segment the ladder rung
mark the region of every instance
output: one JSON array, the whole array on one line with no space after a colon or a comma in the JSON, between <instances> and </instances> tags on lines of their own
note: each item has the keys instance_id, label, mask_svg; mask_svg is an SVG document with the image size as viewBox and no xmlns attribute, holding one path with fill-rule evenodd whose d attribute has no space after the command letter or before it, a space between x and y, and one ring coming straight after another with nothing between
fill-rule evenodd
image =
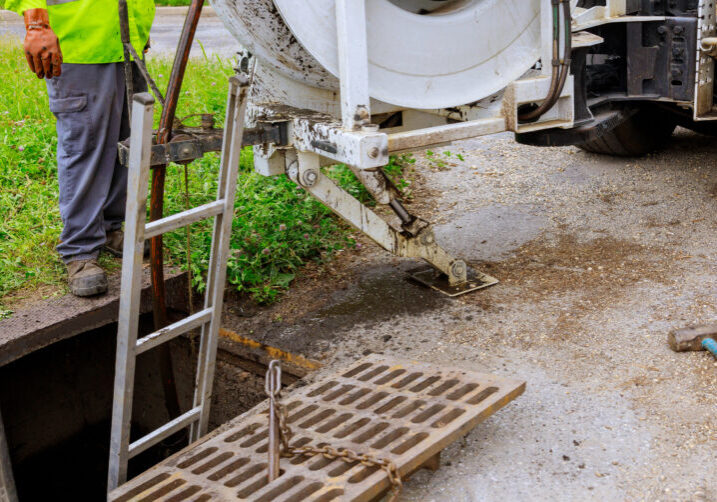
<instances>
[{"instance_id":1,"label":"ladder rung","mask_svg":"<svg viewBox=\"0 0 717 502\"><path fill-rule=\"evenodd\" d=\"M198 221L212 217L222 213L225 207L225 203L224 199L220 199L213 202L209 203L146 224L143 238L147 239L187 226Z\"/></svg>"},{"instance_id":2,"label":"ladder rung","mask_svg":"<svg viewBox=\"0 0 717 502\"><path fill-rule=\"evenodd\" d=\"M135 456L187 426L193 422L198 420L201 410L201 406L197 406L152 432L134 442L129 445L128 453L128 457L131 458Z\"/></svg>"},{"instance_id":3,"label":"ladder rung","mask_svg":"<svg viewBox=\"0 0 717 502\"><path fill-rule=\"evenodd\" d=\"M142 338L137 341L136 352L137 355L168 341L180 335L188 332L210 321L213 312L213 308L209 307L148 335Z\"/></svg>"}]
</instances>

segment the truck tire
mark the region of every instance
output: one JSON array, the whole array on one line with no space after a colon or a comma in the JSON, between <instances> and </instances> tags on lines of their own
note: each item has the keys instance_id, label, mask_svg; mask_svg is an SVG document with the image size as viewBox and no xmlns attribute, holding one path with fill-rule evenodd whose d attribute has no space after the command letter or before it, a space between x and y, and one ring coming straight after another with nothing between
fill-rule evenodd
<instances>
[{"instance_id":1,"label":"truck tire","mask_svg":"<svg viewBox=\"0 0 717 502\"><path fill-rule=\"evenodd\" d=\"M652 109L641 109L612 129L604 133L600 137L575 145L584 150L593 153L617 156L640 156L664 148L676 127L676 121L669 114Z\"/></svg>"}]
</instances>

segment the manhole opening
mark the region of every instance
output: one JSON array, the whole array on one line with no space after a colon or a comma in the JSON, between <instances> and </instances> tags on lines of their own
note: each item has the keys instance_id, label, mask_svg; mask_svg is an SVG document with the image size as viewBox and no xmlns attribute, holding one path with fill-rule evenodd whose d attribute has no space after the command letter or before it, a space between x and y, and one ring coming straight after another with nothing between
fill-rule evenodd
<instances>
[{"instance_id":1,"label":"manhole opening","mask_svg":"<svg viewBox=\"0 0 717 502\"><path fill-rule=\"evenodd\" d=\"M19 498L25 501L54 499L59 492L69 500L105 500L117 324L112 323L48 346L0 368L0 402ZM213 429L253 407L264 399L264 365L221 350L218 355L210 424ZM132 427L132 440L150 432L168 421L160 379L157 348L139 356L137 365ZM183 411L191 407L198 341L180 337L170 343L180 405ZM185 441L174 444L164 442L131 459L129 465L130 477L139 474L185 446ZM142 317L141 323L144 333L151 332L151 314Z\"/></svg>"}]
</instances>

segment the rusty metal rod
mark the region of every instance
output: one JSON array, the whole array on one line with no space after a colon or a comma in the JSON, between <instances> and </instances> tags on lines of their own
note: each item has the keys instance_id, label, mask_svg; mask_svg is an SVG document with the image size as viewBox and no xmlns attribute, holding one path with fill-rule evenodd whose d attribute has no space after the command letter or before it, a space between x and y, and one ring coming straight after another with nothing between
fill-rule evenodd
<instances>
[{"instance_id":1,"label":"rusty metal rod","mask_svg":"<svg viewBox=\"0 0 717 502\"><path fill-rule=\"evenodd\" d=\"M167 144L171 139L173 122L189 55L204 1L200 0L193 0L189 8L178 44L165 98L165 106L162 111L157 138L157 144ZM152 275L154 318L155 329L160 329L167 325L166 302L163 268L163 245L161 235L151 239L150 256ZM159 165L154 168L152 177L150 205L150 221L161 219L163 215L164 187L166 172L166 165Z\"/></svg>"},{"instance_id":2,"label":"rusty metal rod","mask_svg":"<svg viewBox=\"0 0 717 502\"><path fill-rule=\"evenodd\" d=\"M183 26L175 56L160 120L157 140L157 144L167 144L171 139L173 122L190 51L203 6L204 0L192 0ZM151 238L150 251L150 258L153 298L153 314L155 331L168 325L163 267L163 246L162 235ZM167 410L171 419L179 416L180 411L171 355L167 343L160 346L160 371ZM163 218L163 209L166 165L159 165L154 168L152 175L150 205L150 222Z\"/></svg>"},{"instance_id":3,"label":"rusty metal rod","mask_svg":"<svg viewBox=\"0 0 717 502\"><path fill-rule=\"evenodd\" d=\"M133 70L130 57L129 47L131 47L131 43L129 31L128 8L126 0L119 0L118 5L118 13L119 17L121 41L123 46L123 69L125 80L125 88L127 108L127 112L131 123L131 114L134 91L134 87Z\"/></svg>"}]
</instances>

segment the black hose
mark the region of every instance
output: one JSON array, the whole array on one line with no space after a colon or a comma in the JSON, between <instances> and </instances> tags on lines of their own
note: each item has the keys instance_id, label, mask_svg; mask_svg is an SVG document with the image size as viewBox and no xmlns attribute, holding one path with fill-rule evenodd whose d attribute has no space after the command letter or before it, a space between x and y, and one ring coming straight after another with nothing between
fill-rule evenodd
<instances>
[{"instance_id":1,"label":"black hose","mask_svg":"<svg viewBox=\"0 0 717 502\"><path fill-rule=\"evenodd\" d=\"M550 87L548 94L543 102L538 107L519 116L519 120L524 122L536 120L552 108L557 102L564 88L565 83L570 70L572 46L572 37L570 5L569 0L553 0L553 21L554 25L553 34L553 59L552 64L553 68ZM559 4L562 4L564 17L564 35L565 39L564 48L564 52L562 60L558 60L560 39L559 34L560 31L559 26L560 20L559 11Z\"/></svg>"}]
</instances>

